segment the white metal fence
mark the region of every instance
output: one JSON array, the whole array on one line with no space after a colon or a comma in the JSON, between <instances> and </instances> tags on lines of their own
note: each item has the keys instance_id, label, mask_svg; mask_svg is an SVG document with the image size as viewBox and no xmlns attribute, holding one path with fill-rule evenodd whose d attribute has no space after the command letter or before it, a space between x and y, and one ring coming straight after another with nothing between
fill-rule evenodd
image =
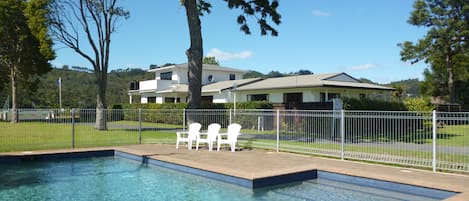
<instances>
[{"instance_id":1,"label":"white metal fence","mask_svg":"<svg viewBox=\"0 0 469 201\"><path fill-rule=\"evenodd\" d=\"M231 123L239 123L243 127L239 145L243 148L255 147L280 151L330 156L345 159L363 160L431 168L435 171L442 170L469 172L469 113L386 111L341 111L257 110L227 110L221 109L181 110L174 109L158 110L106 110L107 131L98 131L94 129L95 119L95 109L51 110L36 110L20 109L19 114L19 124L11 124L7 122L11 116L11 111L2 111L0 117L6 122L0 122L0 151L102 146L145 143L175 143L175 131L185 129L189 122L200 122L205 130L210 123L220 123L224 129Z\"/></svg>"}]
</instances>

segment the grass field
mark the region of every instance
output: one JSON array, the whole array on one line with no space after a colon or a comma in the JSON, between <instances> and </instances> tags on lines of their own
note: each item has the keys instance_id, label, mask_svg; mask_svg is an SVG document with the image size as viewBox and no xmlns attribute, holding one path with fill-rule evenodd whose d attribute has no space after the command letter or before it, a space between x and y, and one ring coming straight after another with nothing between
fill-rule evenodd
<instances>
[{"instance_id":1,"label":"grass field","mask_svg":"<svg viewBox=\"0 0 469 201\"><path fill-rule=\"evenodd\" d=\"M72 126L69 124L30 122L16 124L12 124L8 122L0 122L0 152L36 150L47 149L72 148ZM107 146L131 144L139 144L139 132L135 129L112 128L112 123L109 124L110 129L103 131L96 131L93 124L75 124L75 147L90 147ZM174 142L176 137L173 131L142 130L142 143Z\"/></svg>"}]
</instances>

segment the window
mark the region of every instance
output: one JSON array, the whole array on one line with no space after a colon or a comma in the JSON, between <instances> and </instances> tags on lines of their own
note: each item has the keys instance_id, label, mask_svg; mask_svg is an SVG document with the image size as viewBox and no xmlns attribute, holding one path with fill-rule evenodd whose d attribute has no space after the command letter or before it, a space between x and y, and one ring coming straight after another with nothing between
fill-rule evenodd
<instances>
[{"instance_id":1,"label":"window","mask_svg":"<svg viewBox=\"0 0 469 201\"><path fill-rule=\"evenodd\" d=\"M338 93L329 93L328 95L329 101L331 101L336 98L340 98L340 94Z\"/></svg>"},{"instance_id":2,"label":"window","mask_svg":"<svg viewBox=\"0 0 469 201\"><path fill-rule=\"evenodd\" d=\"M176 103L174 102L179 103L180 102L180 98L178 96L177 98L171 97L165 97L164 102L167 103Z\"/></svg>"},{"instance_id":3,"label":"window","mask_svg":"<svg viewBox=\"0 0 469 201\"><path fill-rule=\"evenodd\" d=\"M338 93L328 93L326 98L326 93L320 93L320 101L323 102L327 102L331 101L336 98L340 98L340 94Z\"/></svg>"},{"instance_id":4,"label":"window","mask_svg":"<svg viewBox=\"0 0 469 201\"><path fill-rule=\"evenodd\" d=\"M268 101L268 94L250 94L252 95L248 95L248 100L251 101Z\"/></svg>"},{"instance_id":5,"label":"window","mask_svg":"<svg viewBox=\"0 0 469 201\"><path fill-rule=\"evenodd\" d=\"M160 73L160 79L163 80L172 80L172 72L164 72Z\"/></svg>"},{"instance_id":6,"label":"window","mask_svg":"<svg viewBox=\"0 0 469 201\"><path fill-rule=\"evenodd\" d=\"M214 82L215 80L213 75L209 75L208 78L209 83L210 82Z\"/></svg>"},{"instance_id":7,"label":"window","mask_svg":"<svg viewBox=\"0 0 469 201\"><path fill-rule=\"evenodd\" d=\"M229 74L229 80L236 80L236 75L234 74Z\"/></svg>"},{"instance_id":8,"label":"window","mask_svg":"<svg viewBox=\"0 0 469 201\"><path fill-rule=\"evenodd\" d=\"M156 97L147 97L147 103L156 103Z\"/></svg>"},{"instance_id":9,"label":"window","mask_svg":"<svg viewBox=\"0 0 469 201\"><path fill-rule=\"evenodd\" d=\"M202 96L201 98L201 102L204 103L212 103L213 101L213 96Z\"/></svg>"}]
</instances>

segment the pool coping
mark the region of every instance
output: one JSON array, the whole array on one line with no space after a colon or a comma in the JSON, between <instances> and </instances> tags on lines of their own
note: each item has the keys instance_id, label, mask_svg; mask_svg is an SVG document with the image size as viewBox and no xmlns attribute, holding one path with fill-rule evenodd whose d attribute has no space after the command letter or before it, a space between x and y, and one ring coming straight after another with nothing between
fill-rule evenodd
<instances>
[{"instance_id":1,"label":"pool coping","mask_svg":"<svg viewBox=\"0 0 469 201\"><path fill-rule=\"evenodd\" d=\"M319 170L321 175L326 172L388 182L456 192L460 193L445 200L450 201L469 200L469 176L444 173L434 173L429 171L372 164L314 157L285 153L279 153L262 150L254 150L231 153L227 151L213 152L206 150L197 151L184 149L176 150L174 146L164 145L136 145L118 147L79 149L51 150L40 151L0 153L0 162L10 160L21 155L25 161L46 156L61 158L67 153L74 153L86 158L86 153L96 156L96 154L102 153L120 156L127 154L137 160L145 161L151 164L171 168L178 167L184 171L193 174L198 171L198 175L220 180L228 180L235 184L250 188L257 188L276 184L280 181L287 182L295 181L295 175L298 181L314 175L314 171ZM239 164L233 168L218 161L227 158L225 162L239 163L249 155L246 164ZM261 161L260 167L250 167L248 163L255 163L255 161ZM298 161L303 161L304 165L298 165ZM292 167L286 165L282 163L290 163ZM265 164L267 160L272 164Z\"/></svg>"}]
</instances>

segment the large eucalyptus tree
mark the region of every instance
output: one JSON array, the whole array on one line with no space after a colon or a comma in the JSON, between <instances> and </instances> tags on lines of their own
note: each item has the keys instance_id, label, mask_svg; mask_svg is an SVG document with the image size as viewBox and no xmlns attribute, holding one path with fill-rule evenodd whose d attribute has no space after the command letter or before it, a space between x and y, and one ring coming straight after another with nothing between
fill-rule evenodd
<instances>
[{"instance_id":1,"label":"large eucalyptus tree","mask_svg":"<svg viewBox=\"0 0 469 201\"><path fill-rule=\"evenodd\" d=\"M118 0L53 0L54 2L50 8L54 12L51 12L50 19L52 23L52 32L56 39L66 46L70 48L89 62L93 67L96 80L97 93L96 100L96 118L95 129L100 130L107 130L105 113L106 105L105 95L107 86L107 80L110 52L111 36L116 30L117 24L121 18L127 19L130 13L118 5Z\"/></svg>"},{"instance_id":2,"label":"large eucalyptus tree","mask_svg":"<svg viewBox=\"0 0 469 201\"><path fill-rule=\"evenodd\" d=\"M207 0L179 0L185 6L188 23L191 43L190 47L186 52L188 59L188 73L189 87L188 108L196 108L200 107L201 101L201 87L203 48L203 42L202 38L200 17L205 13L210 13L211 5ZM270 25L268 21L272 21L276 25L280 24L280 15L277 11L279 4L277 0L224 0L230 9L241 9L242 13L237 18L237 22L240 26L241 31L243 31L246 35L251 33L250 29L247 23L247 17L253 17L259 25L261 31L261 35L266 35L269 33L273 36L277 36L278 32Z\"/></svg>"}]
</instances>

